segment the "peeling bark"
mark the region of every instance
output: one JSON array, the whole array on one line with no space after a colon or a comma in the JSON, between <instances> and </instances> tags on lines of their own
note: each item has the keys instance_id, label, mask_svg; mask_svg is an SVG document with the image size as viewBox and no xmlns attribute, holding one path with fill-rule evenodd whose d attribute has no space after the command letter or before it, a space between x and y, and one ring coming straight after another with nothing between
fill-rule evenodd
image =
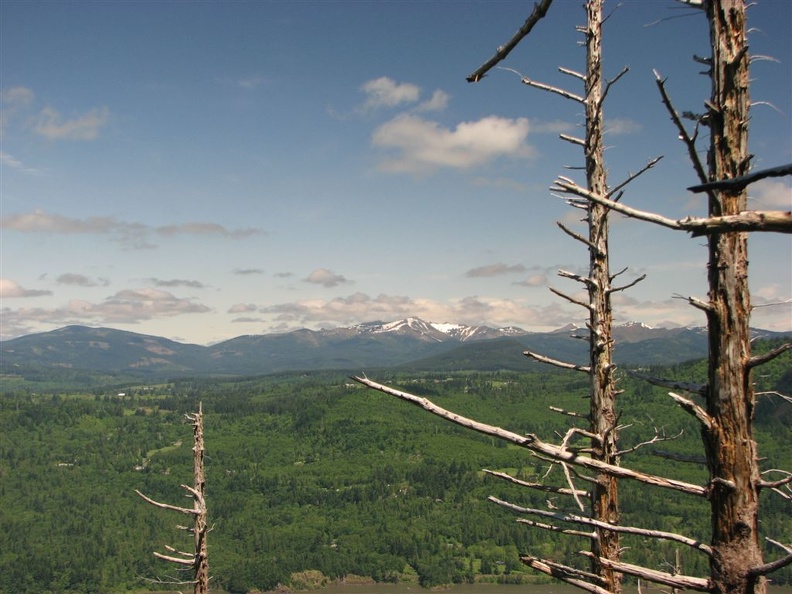
<instances>
[{"instance_id":1,"label":"peeling bark","mask_svg":"<svg viewBox=\"0 0 792 594\"><path fill-rule=\"evenodd\" d=\"M712 484L710 499L712 514L712 548L711 575L715 592L722 594L765 594L766 582L763 576L754 576L750 569L764 565L758 530L759 486L760 481L757 448L752 431L755 398L750 373L751 349L749 323L751 307L748 280L748 255L747 234L743 232L726 232L710 236L708 271L710 309L707 314L709 339L708 391L706 397L706 412L713 421L702 433ZM742 178L749 173L750 157L748 150L749 94L749 60L747 50L745 4L743 0L713 0L705 4L712 48L712 90L708 115L711 138L708 156L709 180L726 180ZM747 209L747 192L744 186L728 186L709 192L709 215L719 217L736 215Z\"/></svg>"}]
</instances>

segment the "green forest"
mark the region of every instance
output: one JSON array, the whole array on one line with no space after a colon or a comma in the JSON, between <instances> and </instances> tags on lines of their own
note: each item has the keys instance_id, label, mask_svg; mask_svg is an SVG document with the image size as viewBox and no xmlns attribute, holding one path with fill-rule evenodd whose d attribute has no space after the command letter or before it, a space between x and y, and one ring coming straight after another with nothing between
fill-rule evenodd
<instances>
[{"instance_id":1,"label":"green forest","mask_svg":"<svg viewBox=\"0 0 792 594\"><path fill-rule=\"evenodd\" d=\"M192 432L183 415L203 404L205 433L210 567L214 586L233 593L272 589L279 584L300 587L308 575L332 580L355 575L383 582L414 581L424 587L484 579L518 583L541 579L520 566L519 553L562 559L587 546L584 538L558 535L517 523L516 516L485 500L492 494L523 506L571 508L572 501L518 487L483 473L483 469L504 471L524 479L564 484L563 473L529 452L442 421L391 397L361 387L341 372L315 372L237 379L177 379L157 384L110 384L83 389L77 384L57 388L56 382L17 382L6 376L0 402L0 592L118 592L165 588L152 580L171 580L176 570L151 554L169 545L189 551L189 535L175 528L184 518L146 504L134 492L135 488L156 500L183 506L185 493L179 484L192 482ZM585 375L546 369L539 371L369 372L369 376L431 399L449 410L518 432L531 432L554 442L577 420L550 410L549 406L586 414L588 385ZM696 422L673 403L664 391L621 371L621 448L627 450L658 435L679 437L646 446L624 456L623 465L700 484L708 480L703 466L657 456L659 450L694 456L702 452ZM708 541L708 503L703 499L622 481L623 524L678 532ZM768 394L759 398L755 427L764 469L792 468L792 405ZM624 536L624 561L661 569L671 564L680 545ZM792 505L773 492L762 494L763 535L782 542L792 542ZM792 358L789 353L757 371L757 391L792 393ZM641 373L681 380L702 380L703 363L695 362L667 368L642 369ZM706 558L692 550L679 550L684 574L706 575ZM792 568L773 575L775 583L792 583Z\"/></svg>"}]
</instances>

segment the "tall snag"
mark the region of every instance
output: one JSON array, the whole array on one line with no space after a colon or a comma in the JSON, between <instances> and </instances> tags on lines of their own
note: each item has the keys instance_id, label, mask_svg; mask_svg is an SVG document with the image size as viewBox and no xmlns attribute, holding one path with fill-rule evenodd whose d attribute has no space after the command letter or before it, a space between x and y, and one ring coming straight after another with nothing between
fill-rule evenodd
<instances>
[{"instance_id":1,"label":"tall snag","mask_svg":"<svg viewBox=\"0 0 792 594\"><path fill-rule=\"evenodd\" d=\"M567 463L553 459L563 466L570 486L554 492L573 496L581 512L590 513L592 533L575 533L589 537L591 574L547 560L525 555L522 560L534 569L590 591L621 592L621 574L600 559L618 563L620 556L619 532L610 528L619 523L618 476L605 469L619 466L616 400L617 391L613 353L611 294L629 287L613 288L608 246L608 209L599 204L573 199L566 202L584 212L587 229L586 237L558 224L565 233L585 246L589 253L589 267L587 276L561 270L558 275L581 283L589 296L586 302L554 289L555 294L588 311L589 366L581 366L552 359L531 351L524 354L540 362L586 373L590 380L588 415L577 415L588 419L588 427L572 430L564 439L563 451L572 451L571 441L582 436L591 440L587 450L592 460L603 463L603 468L592 468L593 476L586 478L591 486L589 491L578 490L574 485ZM585 72L581 74L567 68L558 67L561 72L584 84L582 94L536 82L526 77L520 77L526 85L555 94L582 105L585 112L585 138L561 135L561 139L583 148L584 167L574 167L585 171L586 186L591 192L604 193L608 190L604 153L603 129L604 123L603 107L608 90L627 70L623 70L614 80L604 83L602 61L603 0L590 0L585 4L586 23L577 29L583 34L586 51ZM467 78L469 82L479 82L488 71L506 57L547 13L553 0L542 0L511 39L499 48L495 55ZM590 502L590 512L581 501L579 495L587 495ZM509 480L514 480L499 473L493 473ZM619 188L630 182L630 177Z\"/></svg>"},{"instance_id":2,"label":"tall snag","mask_svg":"<svg viewBox=\"0 0 792 594\"><path fill-rule=\"evenodd\" d=\"M194 549L192 553L182 552L170 546L164 546L172 554L168 555L157 552L153 553L156 557L192 570L193 579L188 581L177 581L165 582L157 579L159 583L182 584L194 584L194 594L207 594L209 590L207 535L210 529L207 522L207 510L205 498L204 449L202 403L199 403L198 413L184 415L193 426L194 443L193 447L194 475L193 486L181 485L193 498L193 508L187 508L161 503L149 498L136 489L135 492L148 503L157 507L193 516L193 526L176 526L194 535Z\"/></svg>"},{"instance_id":3,"label":"tall snag","mask_svg":"<svg viewBox=\"0 0 792 594\"><path fill-rule=\"evenodd\" d=\"M626 207L608 199L606 194L593 193L585 197L630 216L672 228L708 236L708 298L706 302L691 297L687 300L705 313L708 327L708 383L696 391L705 397L703 409L692 400L672 394L676 401L699 420L710 478L707 495L710 502L712 526L710 568L711 590L719 594L763 594L766 590L765 574L792 561L792 554L772 564L765 564L759 536L759 492L768 485L761 479L759 460L752 428L755 398L750 370L790 347L786 345L768 357L754 358L751 354L750 312L751 308L748 268L748 231L792 232L792 213L748 211L747 185L762 178L792 174L792 166L775 167L761 172L750 172L751 156L748 151L749 107L749 63L745 0L681 0L706 12L712 52L710 59L696 59L708 65L712 91L704 113L696 118L696 130L689 134L667 94L664 81L657 75L657 83L664 103L685 145L700 183L689 190L708 194L708 217L703 219L686 218L677 221ZM710 139L706 167L699 160L696 142L699 127L708 127ZM562 181L563 190L569 192L571 187ZM579 187L571 193L583 197ZM780 545L789 554L792 548Z\"/></svg>"},{"instance_id":4,"label":"tall snag","mask_svg":"<svg viewBox=\"0 0 792 594\"><path fill-rule=\"evenodd\" d=\"M490 473L522 486L575 497L585 493L574 486L569 466L591 473L592 516L521 507L493 498L489 499L518 513L589 528L590 532L520 518L527 525L592 540L592 551L581 553L592 559L594 572L586 572L554 561L525 556L523 560L537 570L594 593L619 592L621 573L674 588L726 594L764 594L766 574L792 563L792 546L776 543L787 555L764 564L757 531L759 489L766 488L791 499L777 488L792 482L792 473L775 482L762 481L751 426L754 403L750 369L791 348L788 344L763 357L751 357L748 325L750 306L747 279L747 231L792 232L792 212L746 212L746 186L760 178L790 174L792 165L750 174L747 150L748 102L748 59L745 41L745 3L741 0L680 0L707 10L714 56L707 61L712 68L713 94L696 126L711 126L708 174L698 158L694 135L689 135L666 95L662 79L657 83L702 183L695 190L709 193L710 217L674 220L629 208L620 201L624 186L658 162L658 157L619 185L607 187L601 146L602 103L615 79L602 86L600 57L602 0L587 0L588 25L584 29L588 56L585 76L563 68L563 72L584 81L585 98L523 77L522 82L586 105L586 139L562 137L584 148L586 159L586 186L579 185L568 177L558 176L552 190L566 197L568 203L586 211L589 228L588 239L561 226L566 233L589 247L590 271L586 278L562 271L561 275L581 282L588 288L588 304L555 291L558 295L589 310L590 367L573 365L531 353L525 354L542 362L591 374L590 431L570 430L560 446L547 443L534 434L518 434L447 411L429 400L359 377L354 379L374 389L397 397L462 426L515 444L564 467L570 488L533 484L502 473ZM617 288L610 286L616 275L608 273L607 214L610 210L709 238L709 302L689 297L688 302L706 312L710 334L709 379L707 386L673 383L674 389L705 395L706 409L683 396L671 393L673 401L700 420L711 481L702 486L621 467L616 446L615 382L613 376L610 295L636 283ZM629 479L710 499L712 514L711 545L681 534L619 525L616 479ZM620 561L617 534L629 534L683 544L709 557L710 576L698 577L665 572ZM515 36L497 50L496 55L467 78L474 83L508 55L546 13L553 0L541 0ZM568 443L574 434L590 436L593 445L586 453Z\"/></svg>"}]
</instances>

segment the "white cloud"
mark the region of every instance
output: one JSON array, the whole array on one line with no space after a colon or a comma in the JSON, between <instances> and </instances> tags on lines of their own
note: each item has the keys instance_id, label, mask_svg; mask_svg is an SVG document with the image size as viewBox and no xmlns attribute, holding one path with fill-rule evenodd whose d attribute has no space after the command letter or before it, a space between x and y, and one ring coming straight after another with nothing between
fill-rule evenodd
<instances>
[{"instance_id":1,"label":"white cloud","mask_svg":"<svg viewBox=\"0 0 792 594\"><path fill-rule=\"evenodd\" d=\"M429 100L423 102L417 106L416 111L443 111L447 106L451 96L441 90L435 90L432 96Z\"/></svg>"},{"instance_id":2,"label":"white cloud","mask_svg":"<svg viewBox=\"0 0 792 594\"><path fill-rule=\"evenodd\" d=\"M388 77L383 76L366 82L359 88L366 94L366 99L362 107L363 112L381 107L394 107L406 103L414 103L419 99L420 93L420 87L411 83L397 83Z\"/></svg>"},{"instance_id":3,"label":"white cloud","mask_svg":"<svg viewBox=\"0 0 792 594\"><path fill-rule=\"evenodd\" d=\"M13 280L9 279L0 278L0 298L23 298L45 296L52 295L52 292L48 290L38 290L26 289Z\"/></svg>"},{"instance_id":4,"label":"white cloud","mask_svg":"<svg viewBox=\"0 0 792 594\"><path fill-rule=\"evenodd\" d=\"M490 116L477 121L459 123L454 130L446 128L435 122L414 115L402 114L380 126L373 132L372 141L374 146L395 151L397 155L383 160L380 165L382 170L399 173L423 173L442 167L466 169L481 165L498 157L528 158L536 153L527 143L529 124L526 118L512 119Z\"/></svg>"},{"instance_id":5,"label":"white cloud","mask_svg":"<svg viewBox=\"0 0 792 594\"><path fill-rule=\"evenodd\" d=\"M758 210L788 210L792 209L792 187L781 180L764 179L749 186L749 207Z\"/></svg>"},{"instance_id":6,"label":"white cloud","mask_svg":"<svg viewBox=\"0 0 792 594\"><path fill-rule=\"evenodd\" d=\"M312 284L319 284L327 288L331 288L342 284L346 284L351 282L342 275L337 274L325 268L319 268L311 272L303 281Z\"/></svg>"},{"instance_id":7,"label":"white cloud","mask_svg":"<svg viewBox=\"0 0 792 594\"><path fill-rule=\"evenodd\" d=\"M83 115L70 119L64 120L60 114L52 108L46 107L40 112L38 120L33 129L34 132L51 140L84 140L89 141L98 138L100 129L106 124L109 118L109 111L107 107L96 108Z\"/></svg>"}]
</instances>

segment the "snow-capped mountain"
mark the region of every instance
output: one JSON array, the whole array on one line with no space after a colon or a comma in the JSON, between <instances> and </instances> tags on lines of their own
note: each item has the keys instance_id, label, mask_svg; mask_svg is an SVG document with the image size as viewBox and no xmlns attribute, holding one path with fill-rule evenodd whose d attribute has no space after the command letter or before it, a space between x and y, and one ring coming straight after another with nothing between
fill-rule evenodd
<instances>
[{"instance_id":1,"label":"snow-capped mountain","mask_svg":"<svg viewBox=\"0 0 792 594\"><path fill-rule=\"evenodd\" d=\"M463 342L496 338L508 336L523 336L529 333L517 327L493 328L486 326L471 326L460 324L427 322L419 318L411 317L405 319L387 323L379 322L372 322L355 326L358 331L364 334L392 334L402 336L410 336L438 342L453 341Z\"/></svg>"},{"instance_id":2,"label":"snow-capped mountain","mask_svg":"<svg viewBox=\"0 0 792 594\"><path fill-rule=\"evenodd\" d=\"M40 373L42 369L72 374L77 370L125 374L151 378L196 375L255 375L280 371L332 369L360 370L390 367L438 369L525 369L526 359L522 354L525 348L556 359L582 363L588 360L587 342L569 337L586 337L587 327L573 324L552 332L528 332L516 327L496 328L449 323L433 323L413 317L391 322L373 322L347 327L318 330L301 329L285 333L241 336L210 346L182 344L163 338L113 329L70 326L49 332L24 336L0 343L0 372L10 374ZM636 321L613 327L617 364L667 364L706 356L707 346L706 330L702 328L651 328ZM764 339L784 335L761 330Z\"/></svg>"}]
</instances>

